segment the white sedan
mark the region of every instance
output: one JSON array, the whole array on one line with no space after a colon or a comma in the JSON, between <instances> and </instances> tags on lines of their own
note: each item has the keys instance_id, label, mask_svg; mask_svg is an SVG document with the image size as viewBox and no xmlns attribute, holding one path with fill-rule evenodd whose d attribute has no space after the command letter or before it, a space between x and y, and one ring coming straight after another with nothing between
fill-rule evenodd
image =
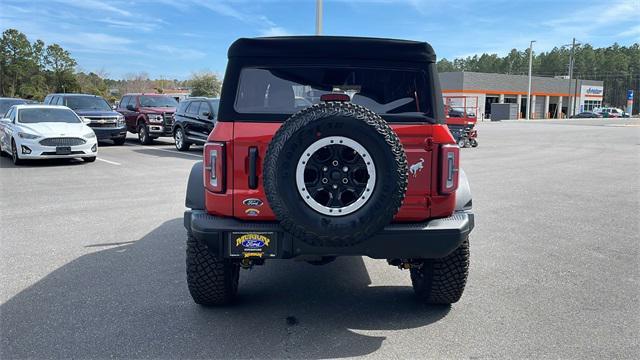
<instances>
[{"instance_id":1,"label":"white sedan","mask_svg":"<svg viewBox=\"0 0 640 360\"><path fill-rule=\"evenodd\" d=\"M0 154L6 153L11 156L14 164L18 164L25 159L72 158L81 158L87 162L92 162L96 159L98 148L96 136L93 130L79 117L70 109L64 106L40 105L13 105L0 121Z\"/></svg>"}]
</instances>

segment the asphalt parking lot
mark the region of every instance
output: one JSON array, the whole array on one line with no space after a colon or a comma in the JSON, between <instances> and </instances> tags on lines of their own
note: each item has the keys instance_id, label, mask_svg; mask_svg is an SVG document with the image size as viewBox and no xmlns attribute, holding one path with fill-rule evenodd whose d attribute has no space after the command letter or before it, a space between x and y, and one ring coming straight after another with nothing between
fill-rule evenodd
<instances>
[{"instance_id":1,"label":"asphalt parking lot","mask_svg":"<svg viewBox=\"0 0 640 360\"><path fill-rule=\"evenodd\" d=\"M193 304L185 283L185 230L182 225L186 180L191 164L201 159L199 146L186 153L178 153L167 139L148 147L139 146L132 136L124 147L101 145L96 163L57 161L33 162L15 168L7 158L0 159L0 252L2 266L0 296L0 358L339 358L361 356L376 358L634 358L639 354L640 258L640 120L607 120L480 123L478 149L463 149L462 163L471 181L477 223L471 238L471 269L467 288L460 302L450 307L427 307L413 300L408 272L387 266L386 261L347 257L322 267L291 261L274 261L241 273L240 303L232 307L207 309Z\"/></svg>"}]
</instances>

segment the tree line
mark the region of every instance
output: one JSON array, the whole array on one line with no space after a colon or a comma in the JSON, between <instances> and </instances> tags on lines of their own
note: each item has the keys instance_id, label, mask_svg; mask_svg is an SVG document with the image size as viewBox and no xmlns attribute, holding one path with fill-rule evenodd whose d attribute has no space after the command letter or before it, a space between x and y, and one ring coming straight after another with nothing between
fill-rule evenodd
<instances>
[{"instance_id":1,"label":"tree line","mask_svg":"<svg viewBox=\"0 0 640 360\"><path fill-rule=\"evenodd\" d=\"M640 44L636 43L629 46L621 46L617 44L607 47L595 48L588 44L577 45L575 49L574 62L574 78L589 80L599 80L604 82L604 104L621 107L626 106L626 100L627 90L634 90L634 113L638 113L640 101L638 91L640 87ZM495 54L484 54L455 59L451 61L444 58L437 62L439 72L465 71L524 75L528 75L529 57L529 49L523 50L512 49L506 56L499 56ZM571 47L564 46L554 48L547 52L533 53L532 72L533 76L566 76L568 72L568 66Z\"/></svg>"},{"instance_id":2,"label":"tree line","mask_svg":"<svg viewBox=\"0 0 640 360\"><path fill-rule=\"evenodd\" d=\"M77 71L77 63L70 53L57 44L46 45L41 39L30 43L26 35L15 29L7 29L2 34L0 41L0 97L18 97L42 101L48 93L69 93L74 92L100 95L113 102L125 93L132 92L155 91L161 93L168 89L191 89L191 96L218 96L220 92L221 82L216 74L209 71L203 71L192 74L191 78L187 80L169 79L150 79L149 75L143 72L127 74L124 79L119 80L109 79L106 71L87 72Z\"/></svg>"}]
</instances>

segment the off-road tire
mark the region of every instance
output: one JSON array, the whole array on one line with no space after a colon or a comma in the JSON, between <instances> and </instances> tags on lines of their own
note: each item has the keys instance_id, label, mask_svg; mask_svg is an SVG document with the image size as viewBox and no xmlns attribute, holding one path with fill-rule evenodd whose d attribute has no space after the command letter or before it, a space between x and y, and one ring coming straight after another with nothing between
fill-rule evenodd
<instances>
[{"instance_id":1,"label":"off-road tire","mask_svg":"<svg viewBox=\"0 0 640 360\"><path fill-rule=\"evenodd\" d=\"M410 270L412 283L416 296L427 304L449 304L457 302L462 295L465 287L468 273L469 263L469 242L467 237L459 247L450 254L443 258L437 259L423 259L421 268L413 268Z\"/></svg>"},{"instance_id":2,"label":"off-road tire","mask_svg":"<svg viewBox=\"0 0 640 360\"><path fill-rule=\"evenodd\" d=\"M313 246L327 246L338 247L351 246L366 240L378 232L391 221L400 208L404 199L408 180L408 172L406 155L398 136L379 115L362 106L346 102L326 102L306 108L288 118L272 138L265 156L263 183L269 205L283 228L295 237ZM349 214L341 216L330 216L319 213L306 204L297 190L295 173L298 161L308 146L318 140L329 136L343 136L355 140L369 152L376 167L376 184L370 197L362 207Z\"/></svg>"},{"instance_id":3,"label":"off-road tire","mask_svg":"<svg viewBox=\"0 0 640 360\"><path fill-rule=\"evenodd\" d=\"M189 291L194 301L198 304L206 306L225 305L232 303L236 297L238 288L239 272L239 264L227 259L218 259L212 256L205 244L201 243L190 234L187 236L186 264L187 282Z\"/></svg>"},{"instance_id":4,"label":"off-road tire","mask_svg":"<svg viewBox=\"0 0 640 360\"><path fill-rule=\"evenodd\" d=\"M122 136L124 137L115 138L113 139L114 145L124 145L124 144L126 140L126 136Z\"/></svg>"},{"instance_id":5,"label":"off-road tire","mask_svg":"<svg viewBox=\"0 0 640 360\"><path fill-rule=\"evenodd\" d=\"M88 162L89 163L94 162L96 161L96 157L94 156L92 157L88 157L82 158L84 162Z\"/></svg>"},{"instance_id":6,"label":"off-road tire","mask_svg":"<svg viewBox=\"0 0 640 360\"><path fill-rule=\"evenodd\" d=\"M145 145L149 145L153 143L153 138L149 135L149 131L147 125L141 122L138 126L138 137L141 144Z\"/></svg>"},{"instance_id":7,"label":"off-road tire","mask_svg":"<svg viewBox=\"0 0 640 360\"><path fill-rule=\"evenodd\" d=\"M470 139L470 144L472 148L474 148L478 146L478 144L477 140L473 139L471 141Z\"/></svg>"}]
</instances>

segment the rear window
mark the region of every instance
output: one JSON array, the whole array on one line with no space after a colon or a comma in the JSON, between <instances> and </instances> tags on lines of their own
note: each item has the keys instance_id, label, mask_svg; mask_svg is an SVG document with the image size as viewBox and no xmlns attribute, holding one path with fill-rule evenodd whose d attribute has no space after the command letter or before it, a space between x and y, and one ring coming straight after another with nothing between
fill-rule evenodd
<instances>
[{"instance_id":1,"label":"rear window","mask_svg":"<svg viewBox=\"0 0 640 360\"><path fill-rule=\"evenodd\" d=\"M320 102L320 98L323 94L340 93L349 95L352 103L361 105L381 115L423 115L432 117L432 107L429 100L431 98L425 72L420 70L367 68L331 67L308 67L299 67L245 68L241 70L239 83L234 106L237 113L254 114L292 114L304 108Z\"/></svg>"}]
</instances>

